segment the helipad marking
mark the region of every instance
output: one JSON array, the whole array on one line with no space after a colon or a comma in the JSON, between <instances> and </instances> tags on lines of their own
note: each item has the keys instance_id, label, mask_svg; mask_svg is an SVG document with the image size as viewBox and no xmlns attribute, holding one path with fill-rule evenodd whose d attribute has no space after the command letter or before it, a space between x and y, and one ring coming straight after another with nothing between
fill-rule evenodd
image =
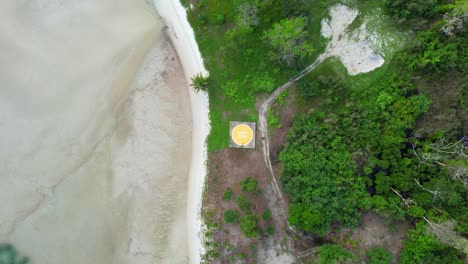
<instances>
[{"instance_id":1,"label":"helipad marking","mask_svg":"<svg viewBox=\"0 0 468 264\"><path fill-rule=\"evenodd\" d=\"M231 136L233 141L238 145L246 145L250 144L253 139L253 132L251 128L248 125L244 124L240 124L235 126L232 130L232 132Z\"/></svg>"}]
</instances>

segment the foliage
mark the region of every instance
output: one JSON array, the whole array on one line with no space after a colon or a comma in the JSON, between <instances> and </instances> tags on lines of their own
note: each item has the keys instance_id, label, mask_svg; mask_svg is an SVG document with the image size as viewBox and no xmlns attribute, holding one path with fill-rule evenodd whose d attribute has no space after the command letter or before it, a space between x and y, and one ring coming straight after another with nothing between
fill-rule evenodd
<instances>
[{"instance_id":1,"label":"foliage","mask_svg":"<svg viewBox=\"0 0 468 264\"><path fill-rule=\"evenodd\" d=\"M12 245L8 244L0 244L0 264L25 264L29 263L29 259L26 257L20 256L16 250Z\"/></svg>"},{"instance_id":2,"label":"foliage","mask_svg":"<svg viewBox=\"0 0 468 264\"><path fill-rule=\"evenodd\" d=\"M254 238L259 236L260 234L260 230L258 226L258 216L257 216L253 214L246 214L240 218L240 228L244 236L248 238Z\"/></svg>"},{"instance_id":3,"label":"foliage","mask_svg":"<svg viewBox=\"0 0 468 264\"><path fill-rule=\"evenodd\" d=\"M266 229L267 234L272 235L275 231L274 227L272 226L268 226Z\"/></svg>"},{"instance_id":4,"label":"foliage","mask_svg":"<svg viewBox=\"0 0 468 264\"><path fill-rule=\"evenodd\" d=\"M423 223L418 223L415 229L411 230L409 238L402 251L400 256L399 263L403 264L424 263L458 263L462 264L463 262L458 256L457 251L453 248L441 245L434 236L427 232L427 226Z\"/></svg>"},{"instance_id":5,"label":"foliage","mask_svg":"<svg viewBox=\"0 0 468 264\"><path fill-rule=\"evenodd\" d=\"M239 208L244 212L250 212L252 206L250 202L245 194L240 194L236 200L236 202Z\"/></svg>"},{"instance_id":6,"label":"foliage","mask_svg":"<svg viewBox=\"0 0 468 264\"><path fill-rule=\"evenodd\" d=\"M238 215L237 211L233 210L228 210L224 212L224 221L227 223L232 223L236 221L238 217Z\"/></svg>"},{"instance_id":7,"label":"foliage","mask_svg":"<svg viewBox=\"0 0 468 264\"><path fill-rule=\"evenodd\" d=\"M422 17L427 19L434 18L439 15L445 11L446 7L443 0L429 0L431 1L423 0L382 0L387 9L389 13L398 19L403 19L408 20L414 18Z\"/></svg>"},{"instance_id":8,"label":"foliage","mask_svg":"<svg viewBox=\"0 0 468 264\"><path fill-rule=\"evenodd\" d=\"M347 260L349 260L354 259L354 255L349 251L342 247L337 245L330 245L328 244L321 247L320 246L320 251L319 255L320 261L319 263L324 264L328 264L341 263Z\"/></svg>"},{"instance_id":9,"label":"foliage","mask_svg":"<svg viewBox=\"0 0 468 264\"><path fill-rule=\"evenodd\" d=\"M267 120L268 126L272 128L281 128L281 125L279 121L279 118L275 116L272 109L271 108L269 112L268 110Z\"/></svg>"},{"instance_id":10,"label":"foliage","mask_svg":"<svg viewBox=\"0 0 468 264\"><path fill-rule=\"evenodd\" d=\"M243 3L239 5L238 10L238 14L236 17L236 23L239 29L245 31L249 31L254 27L259 25L260 21L258 14L258 8L256 5L247 3Z\"/></svg>"},{"instance_id":11,"label":"foliage","mask_svg":"<svg viewBox=\"0 0 468 264\"><path fill-rule=\"evenodd\" d=\"M300 17L292 19L284 19L274 25L273 28L265 32L264 39L268 41L268 43L278 51L279 59L285 62L289 65L292 65L295 60L304 58L312 53L313 49L305 40L308 32L305 28L307 21L305 18Z\"/></svg>"},{"instance_id":12,"label":"foliage","mask_svg":"<svg viewBox=\"0 0 468 264\"><path fill-rule=\"evenodd\" d=\"M280 159L285 165L282 180L285 191L290 194L291 201L289 223L308 231L313 231L324 236L330 229L331 224L336 222L346 225L356 225L359 221L359 209L364 208L369 201L367 192L365 190L365 178L355 175L356 168L353 164L351 156L342 138L338 137L322 142L323 139L315 138L319 134L313 130L324 129L322 136L330 136L331 131L322 125L320 114L311 119L305 116L296 120L289 136L289 145L281 152ZM319 140L323 145L318 145Z\"/></svg>"},{"instance_id":13,"label":"foliage","mask_svg":"<svg viewBox=\"0 0 468 264\"><path fill-rule=\"evenodd\" d=\"M369 264L390 264L392 260L392 254L388 251L381 247L377 246L376 246L366 252L369 259Z\"/></svg>"},{"instance_id":14,"label":"foliage","mask_svg":"<svg viewBox=\"0 0 468 264\"><path fill-rule=\"evenodd\" d=\"M223 195L223 200L227 201L231 200L233 193L231 188L226 188L226 189Z\"/></svg>"},{"instance_id":15,"label":"foliage","mask_svg":"<svg viewBox=\"0 0 468 264\"><path fill-rule=\"evenodd\" d=\"M254 192L257 190L258 182L258 181L251 177L248 177L246 178L240 182L240 185L242 189L242 191L247 192Z\"/></svg>"},{"instance_id":16,"label":"foliage","mask_svg":"<svg viewBox=\"0 0 468 264\"><path fill-rule=\"evenodd\" d=\"M191 78L192 82L191 85L195 92L198 92L202 90L205 91L207 91L209 84L209 78L208 76L204 76L202 73L198 73Z\"/></svg>"},{"instance_id":17,"label":"foliage","mask_svg":"<svg viewBox=\"0 0 468 264\"><path fill-rule=\"evenodd\" d=\"M290 17L294 18L295 17L306 17L310 11L311 9L311 1L303 0L281 0L282 4L282 9L283 13L286 17Z\"/></svg>"},{"instance_id":18,"label":"foliage","mask_svg":"<svg viewBox=\"0 0 468 264\"><path fill-rule=\"evenodd\" d=\"M263 220L267 221L271 219L271 215L272 215L270 210L265 210L262 215Z\"/></svg>"},{"instance_id":19,"label":"foliage","mask_svg":"<svg viewBox=\"0 0 468 264\"><path fill-rule=\"evenodd\" d=\"M281 92L277 98L277 100L280 106L283 107L285 104L286 98L288 95L288 91L286 90L282 92Z\"/></svg>"},{"instance_id":20,"label":"foliage","mask_svg":"<svg viewBox=\"0 0 468 264\"><path fill-rule=\"evenodd\" d=\"M443 40L444 38L439 31L429 31L419 32L412 45L412 49L405 59L409 60L408 66L409 70L430 70L438 73L449 68L453 68L457 65L458 55L458 49L459 45L464 45L456 41Z\"/></svg>"}]
</instances>

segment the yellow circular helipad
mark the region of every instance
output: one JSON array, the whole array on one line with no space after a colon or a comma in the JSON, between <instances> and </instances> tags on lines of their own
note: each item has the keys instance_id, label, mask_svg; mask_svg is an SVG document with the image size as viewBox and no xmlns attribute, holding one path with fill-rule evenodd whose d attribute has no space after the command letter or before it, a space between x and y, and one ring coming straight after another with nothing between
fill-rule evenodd
<instances>
[{"instance_id":1,"label":"yellow circular helipad","mask_svg":"<svg viewBox=\"0 0 468 264\"><path fill-rule=\"evenodd\" d=\"M253 132L251 128L248 125L244 124L240 124L235 126L232 130L232 132L231 136L233 141L238 145L247 145L252 141L253 137Z\"/></svg>"}]
</instances>

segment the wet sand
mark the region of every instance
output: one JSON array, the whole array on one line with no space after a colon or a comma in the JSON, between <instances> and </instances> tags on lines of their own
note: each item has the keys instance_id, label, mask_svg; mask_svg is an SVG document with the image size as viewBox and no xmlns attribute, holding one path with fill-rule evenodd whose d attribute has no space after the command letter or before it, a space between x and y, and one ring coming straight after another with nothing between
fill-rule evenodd
<instances>
[{"instance_id":1,"label":"wet sand","mask_svg":"<svg viewBox=\"0 0 468 264\"><path fill-rule=\"evenodd\" d=\"M1 26L0 41L0 80L3 85L0 89L0 196L4 204L0 213L0 241L14 244L22 254L29 256L34 263L187 263L189 246L187 239L187 206L188 174L191 162L192 118L187 83L176 54L167 40L162 37L162 25L142 1L117 0L85 1L65 1L37 0L18 3L12 0L0 3Z\"/></svg>"}]
</instances>

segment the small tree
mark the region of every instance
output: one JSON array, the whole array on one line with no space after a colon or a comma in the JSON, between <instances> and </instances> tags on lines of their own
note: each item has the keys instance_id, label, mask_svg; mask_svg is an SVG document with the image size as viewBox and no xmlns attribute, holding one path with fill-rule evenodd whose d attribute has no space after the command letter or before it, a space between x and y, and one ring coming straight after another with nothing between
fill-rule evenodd
<instances>
[{"instance_id":1,"label":"small tree","mask_svg":"<svg viewBox=\"0 0 468 264\"><path fill-rule=\"evenodd\" d=\"M232 223L236 221L238 217L238 215L237 211L232 210L228 210L224 212L224 221L227 223Z\"/></svg>"},{"instance_id":2,"label":"small tree","mask_svg":"<svg viewBox=\"0 0 468 264\"><path fill-rule=\"evenodd\" d=\"M320 254L319 252L320 262L318 262L322 264L337 263L345 263L350 260L351 260L355 257L354 256L351 252L344 248L338 245L334 245L326 244L320 248Z\"/></svg>"},{"instance_id":3,"label":"small tree","mask_svg":"<svg viewBox=\"0 0 468 264\"><path fill-rule=\"evenodd\" d=\"M227 201L231 200L232 196L233 192L232 194L232 190L231 188L227 188L224 193L223 196L223 200Z\"/></svg>"},{"instance_id":4,"label":"small tree","mask_svg":"<svg viewBox=\"0 0 468 264\"><path fill-rule=\"evenodd\" d=\"M192 82L191 85L193 88L195 92L199 92L201 90L207 91L208 90L209 82L209 76L205 76L201 73L198 73L191 78Z\"/></svg>"},{"instance_id":5,"label":"small tree","mask_svg":"<svg viewBox=\"0 0 468 264\"><path fill-rule=\"evenodd\" d=\"M388 251L381 247L376 246L367 252L367 256L369 257L369 264L390 264L392 260L392 254Z\"/></svg>"},{"instance_id":6,"label":"small tree","mask_svg":"<svg viewBox=\"0 0 468 264\"><path fill-rule=\"evenodd\" d=\"M240 209L245 212L249 212L251 207L251 204L247 198L244 194L241 194L236 200L236 202Z\"/></svg>"},{"instance_id":7,"label":"small tree","mask_svg":"<svg viewBox=\"0 0 468 264\"><path fill-rule=\"evenodd\" d=\"M303 58L313 52L313 49L305 40L308 34L308 31L304 29L307 24L307 20L301 16L293 19L284 19L274 25L273 28L264 33L264 39L274 48L278 50L279 54L279 59L290 65L298 58Z\"/></svg>"},{"instance_id":8,"label":"small tree","mask_svg":"<svg viewBox=\"0 0 468 264\"><path fill-rule=\"evenodd\" d=\"M249 214L242 216L240 219L240 228L246 238L254 238L259 236L260 232L260 230L258 226L258 216L257 216L253 214Z\"/></svg>"},{"instance_id":9,"label":"small tree","mask_svg":"<svg viewBox=\"0 0 468 264\"><path fill-rule=\"evenodd\" d=\"M236 17L236 23L240 30L245 31L249 31L260 23L260 20L257 14L258 14L258 10L257 6L246 3L244 3L239 5L238 11L238 15Z\"/></svg>"},{"instance_id":10,"label":"small tree","mask_svg":"<svg viewBox=\"0 0 468 264\"><path fill-rule=\"evenodd\" d=\"M258 183L258 181L250 177L247 177L247 178L240 182L241 188L242 186L242 191L247 192L252 192L256 191Z\"/></svg>"}]
</instances>

